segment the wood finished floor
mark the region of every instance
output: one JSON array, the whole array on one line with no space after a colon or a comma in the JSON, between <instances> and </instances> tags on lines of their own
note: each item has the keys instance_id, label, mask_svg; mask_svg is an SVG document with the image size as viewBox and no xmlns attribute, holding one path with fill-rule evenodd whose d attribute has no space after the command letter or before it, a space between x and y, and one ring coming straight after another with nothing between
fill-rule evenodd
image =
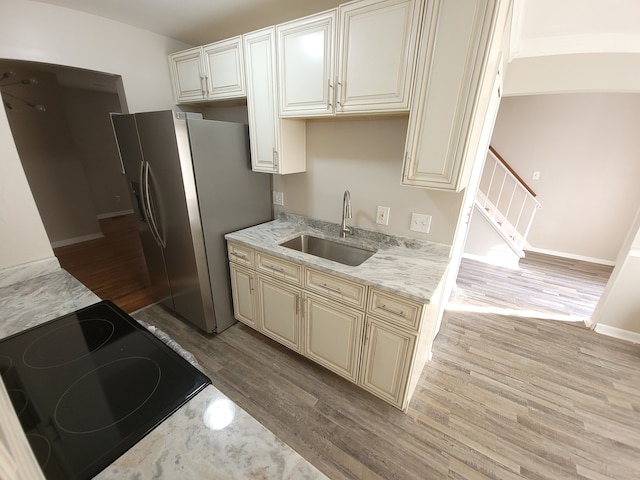
<instances>
[{"instance_id":1,"label":"wood finished floor","mask_svg":"<svg viewBox=\"0 0 640 480\"><path fill-rule=\"evenodd\" d=\"M449 301L451 309L462 308L477 311L490 311L568 320L583 321L591 316L614 267L582 261L551 256L527 251L526 257L521 260L517 270L499 267L468 259L463 259L457 279L457 284Z\"/></svg>"},{"instance_id":2,"label":"wood finished floor","mask_svg":"<svg viewBox=\"0 0 640 480\"><path fill-rule=\"evenodd\" d=\"M62 267L101 298L110 300L129 313L154 303L150 287L146 266L137 228L137 221L133 214L103 219L99 221L104 237L98 239L57 248L54 252Z\"/></svg>"},{"instance_id":3,"label":"wood finished floor","mask_svg":"<svg viewBox=\"0 0 640 480\"><path fill-rule=\"evenodd\" d=\"M466 311L448 311L433 347L433 361L426 365L407 415L240 323L217 335L205 335L157 305L136 313L135 317L160 327L194 355L219 389L332 479L617 479L640 479L640 346L596 334L580 324Z\"/></svg>"}]
</instances>

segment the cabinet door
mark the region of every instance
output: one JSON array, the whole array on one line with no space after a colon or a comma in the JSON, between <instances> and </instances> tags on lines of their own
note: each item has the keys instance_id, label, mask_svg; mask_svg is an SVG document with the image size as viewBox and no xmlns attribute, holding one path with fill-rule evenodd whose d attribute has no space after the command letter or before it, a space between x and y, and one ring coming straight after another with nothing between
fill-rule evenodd
<instances>
[{"instance_id":1,"label":"cabinet door","mask_svg":"<svg viewBox=\"0 0 640 480\"><path fill-rule=\"evenodd\" d=\"M242 44L242 37L238 36L227 40L205 46L202 48L206 71L207 99L212 100L216 100L243 97L246 95L244 75L244 60Z\"/></svg>"},{"instance_id":2,"label":"cabinet door","mask_svg":"<svg viewBox=\"0 0 640 480\"><path fill-rule=\"evenodd\" d=\"M420 62L417 74L416 89L410 115L403 171L403 184L417 186L459 191L464 188L465 158L474 159L475 155L469 151L475 115L480 114L477 109L483 73L486 68L487 44L491 30L495 28L495 16L497 0L464 0L452 2L436 0L429 3L425 16L425 24L421 45Z\"/></svg>"},{"instance_id":3,"label":"cabinet door","mask_svg":"<svg viewBox=\"0 0 640 480\"><path fill-rule=\"evenodd\" d=\"M175 98L177 103L198 101L202 101L205 97L205 71L201 54L202 51L201 46L169 55L169 61Z\"/></svg>"},{"instance_id":4,"label":"cabinet door","mask_svg":"<svg viewBox=\"0 0 640 480\"><path fill-rule=\"evenodd\" d=\"M402 409L405 400L407 383L411 367L413 354L416 341L416 336L395 328L373 317L367 317L366 331L360 380L360 386Z\"/></svg>"},{"instance_id":5,"label":"cabinet door","mask_svg":"<svg viewBox=\"0 0 640 480\"><path fill-rule=\"evenodd\" d=\"M337 113L363 113L379 111L408 111L416 52L418 29L420 24L421 0L364 0L359 2L352 2L340 7L340 30L337 95Z\"/></svg>"},{"instance_id":6,"label":"cabinet door","mask_svg":"<svg viewBox=\"0 0 640 480\"><path fill-rule=\"evenodd\" d=\"M277 108L275 94L276 69L275 58L275 28L268 28L244 36L246 71L247 95L247 105L249 121L250 143L252 167L254 171L270 173L278 173L277 145L276 141L277 131Z\"/></svg>"},{"instance_id":7,"label":"cabinet door","mask_svg":"<svg viewBox=\"0 0 640 480\"><path fill-rule=\"evenodd\" d=\"M275 26L244 35L246 87L252 169L257 172L283 174L303 172L306 167L306 128L304 120L282 119L278 118L278 111L276 89Z\"/></svg>"},{"instance_id":8,"label":"cabinet door","mask_svg":"<svg viewBox=\"0 0 640 480\"><path fill-rule=\"evenodd\" d=\"M348 308L342 307L336 303L305 293L303 354L323 366L356 383L360 356L364 313Z\"/></svg>"},{"instance_id":9,"label":"cabinet door","mask_svg":"<svg viewBox=\"0 0 640 480\"><path fill-rule=\"evenodd\" d=\"M276 341L300 353L300 328L301 290L259 275L258 279L259 299L259 330Z\"/></svg>"},{"instance_id":10,"label":"cabinet door","mask_svg":"<svg viewBox=\"0 0 640 480\"><path fill-rule=\"evenodd\" d=\"M279 94L279 111L281 116L319 116L334 115L334 104L333 78L335 26L336 10L327 12L277 26Z\"/></svg>"},{"instance_id":11,"label":"cabinet door","mask_svg":"<svg viewBox=\"0 0 640 480\"><path fill-rule=\"evenodd\" d=\"M256 311L254 290L255 284L255 277L253 272L232 263L230 263L230 274L234 315L236 319L257 330L256 316L254 311Z\"/></svg>"}]
</instances>

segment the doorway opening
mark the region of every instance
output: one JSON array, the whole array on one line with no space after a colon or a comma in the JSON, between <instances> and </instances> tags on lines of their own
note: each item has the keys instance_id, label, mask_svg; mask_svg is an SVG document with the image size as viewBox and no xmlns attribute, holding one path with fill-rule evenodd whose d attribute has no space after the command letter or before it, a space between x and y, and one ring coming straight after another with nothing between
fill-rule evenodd
<instances>
[{"instance_id":1,"label":"doorway opening","mask_svg":"<svg viewBox=\"0 0 640 480\"><path fill-rule=\"evenodd\" d=\"M0 91L15 144L49 241L62 267L102 298L111 300L129 313L152 303L150 288L130 197L111 126L110 113L128 113L121 77L117 75L62 66L0 58Z\"/></svg>"}]
</instances>

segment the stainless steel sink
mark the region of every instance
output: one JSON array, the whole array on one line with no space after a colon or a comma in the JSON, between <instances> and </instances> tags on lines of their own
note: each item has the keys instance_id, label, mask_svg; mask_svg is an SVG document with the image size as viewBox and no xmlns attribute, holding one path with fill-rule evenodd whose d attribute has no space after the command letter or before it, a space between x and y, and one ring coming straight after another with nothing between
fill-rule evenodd
<instances>
[{"instance_id":1,"label":"stainless steel sink","mask_svg":"<svg viewBox=\"0 0 640 480\"><path fill-rule=\"evenodd\" d=\"M355 266L359 265L376 253L376 252L368 249L340 243L327 239L302 234L284 242L280 243L281 246L326 259L346 265Z\"/></svg>"}]
</instances>

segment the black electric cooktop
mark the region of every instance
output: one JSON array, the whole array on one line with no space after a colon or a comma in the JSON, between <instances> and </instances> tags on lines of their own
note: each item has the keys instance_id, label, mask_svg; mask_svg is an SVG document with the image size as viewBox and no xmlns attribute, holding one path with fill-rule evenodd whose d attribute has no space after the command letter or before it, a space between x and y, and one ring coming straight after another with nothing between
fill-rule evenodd
<instances>
[{"instance_id":1,"label":"black electric cooktop","mask_svg":"<svg viewBox=\"0 0 640 480\"><path fill-rule=\"evenodd\" d=\"M0 341L0 373L31 447L47 479L84 479L93 477L116 459L181 406L211 382L207 377L125 313L109 301L104 301L14 335Z\"/></svg>"}]
</instances>

